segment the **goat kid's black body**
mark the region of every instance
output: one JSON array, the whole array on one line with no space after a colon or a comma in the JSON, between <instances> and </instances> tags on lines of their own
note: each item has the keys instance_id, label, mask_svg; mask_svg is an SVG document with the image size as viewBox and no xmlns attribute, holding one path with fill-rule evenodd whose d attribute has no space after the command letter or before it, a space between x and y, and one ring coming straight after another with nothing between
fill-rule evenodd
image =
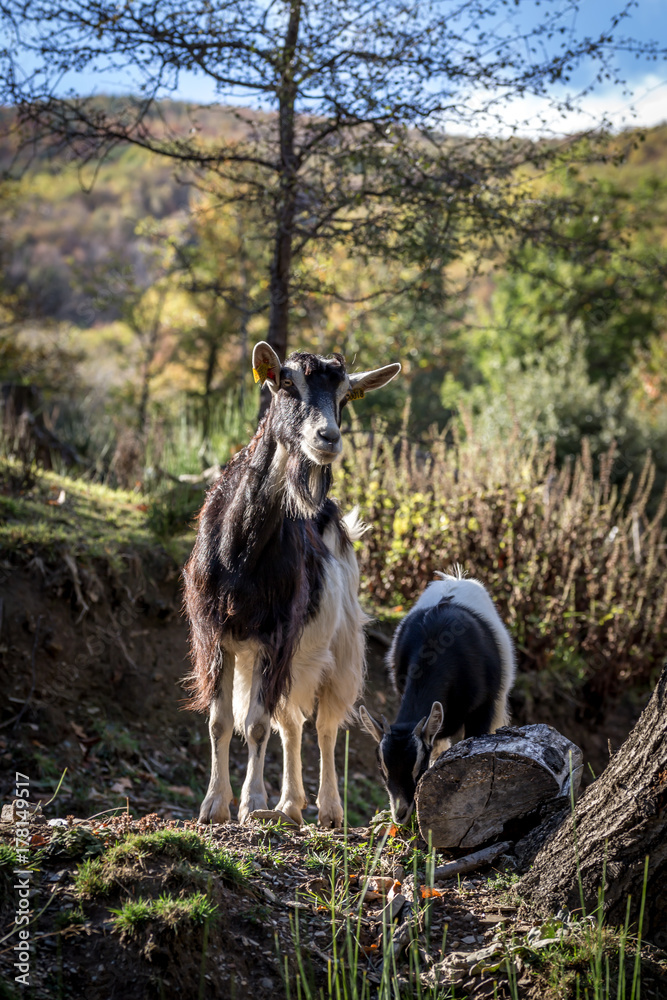
<instances>
[{"instance_id":1,"label":"goat kid's black body","mask_svg":"<svg viewBox=\"0 0 667 1000\"><path fill-rule=\"evenodd\" d=\"M334 524L344 545L350 545L336 502L326 497L331 483L331 467L312 464L298 447L299 429L308 411L308 403L291 401L288 409L274 399L251 442L230 461L219 480L209 491L200 515L198 534L193 551L184 571L186 611L190 620L194 669L190 679L191 707L206 711L216 690L225 643L254 639L262 645L265 657L261 697L271 715L281 697L289 692L291 658L307 622L317 613L329 551L322 537L327 526ZM306 364L311 402L317 401L318 381L330 381L346 377L342 359L338 370L325 369L318 358L300 353L291 356ZM287 451L279 483L275 474L276 454L281 447ZM298 399L297 388L280 391Z\"/></svg>"},{"instance_id":2,"label":"goat kid's black body","mask_svg":"<svg viewBox=\"0 0 667 1000\"><path fill-rule=\"evenodd\" d=\"M446 599L433 607L413 610L401 624L390 669L393 683L402 699L395 725L413 726L422 718L429 715L434 702L440 701L444 709L444 721L435 739L451 737L464 725L468 736L477 736L488 732L502 679L501 658L492 630L482 618L467 608Z\"/></svg>"},{"instance_id":3,"label":"goat kid's black body","mask_svg":"<svg viewBox=\"0 0 667 1000\"><path fill-rule=\"evenodd\" d=\"M432 742L453 736L464 726L466 737L481 735L489 731L502 681L502 670L500 656L492 631L483 619L468 609L445 599L433 607L413 610L401 623L389 666L394 686L402 698L396 721L391 727L391 738L384 738L377 753L386 770L387 788L391 796L409 798L405 791L414 788L418 779L428 766L428 752L419 749L420 739L414 735L415 726L429 715L435 702L440 702L444 709L444 720Z\"/></svg>"}]
</instances>

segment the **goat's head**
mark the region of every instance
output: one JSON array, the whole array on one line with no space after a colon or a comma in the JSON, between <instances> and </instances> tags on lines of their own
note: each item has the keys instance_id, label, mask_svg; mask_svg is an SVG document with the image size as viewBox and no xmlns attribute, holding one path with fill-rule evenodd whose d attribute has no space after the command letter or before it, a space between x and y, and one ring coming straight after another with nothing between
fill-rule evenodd
<instances>
[{"instance_id":1,"label":"goat's head","mask_svg":"<svg viewBox=\"0 0 667 1000\"><path fill-rule=\"evenodd\" d=\"M307 352L293 352L281 366L277 355L268 343L259 342L253 350L253 367L256 379L266 383L272 394L273 425L279 440L289 450L300 449L311 462L318 465L329 465L342 451L340 427L343 407L351 399L361 398L367 391L379 388L391 380L402 368L398 362L372 371L352 374L347 374L344 357L338 353L327 359Z\"/></svg>"},{"instance_id":2,"label":"goat's head","mask_svg":"<svg viewBox=\"0 0 667 1000\"><path fill-rule=\"evenodd\" d=\"M390 726L385 717L379 722L373 718L364 706L360 706L359 713L362 726L377 742L377 758L389 796L392 819L400 825L406 824L413 810L416 788L421 777L428 767L430 755L434 740L442 725L444 718L444 711L441 702L435 702L428 717L424 717L416 726L409 724L395 724Z\"/></svg>"},{"instance_id":3,"label":"goat's head","mask_svg":"<svg viewBox=\"0 0 667 1000\"><path fill-rule=\"evenodd\" d=\"M340 426L343 408L349 400L363 397L366 391L379 388L391 380L402 368L398 362L372 371L347 374L344 358L338 353L327 359L307 352L293 352L282 366L277 355L269 344L260 341L253 350L253 369L256 380L268 385L272 396L268 417L275 438L286 454L285 478L288 485L288 505L299 515L312 515L324 500L330 481L329 467L342 450Z\"/></svg>"}]
</instances>

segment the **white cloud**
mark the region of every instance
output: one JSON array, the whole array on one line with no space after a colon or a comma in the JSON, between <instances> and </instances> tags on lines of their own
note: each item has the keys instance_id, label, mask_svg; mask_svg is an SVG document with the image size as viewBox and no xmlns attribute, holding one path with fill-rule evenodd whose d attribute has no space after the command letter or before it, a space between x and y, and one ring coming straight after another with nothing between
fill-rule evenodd
<instances>
[{"instance_id":1,"label":"white cloud","mask_svg":"<svg viewBox=\"0 0 667 1000\"><path fill-rule=\"evenodd\" d=\"M484 113L490 102L489 94L473 94L467 105L467 111L476 113L469 130L461 129L458 123L451 131L506 136L515 133L526 136L536 136L541 134L564 135L593 129L603 124L616 130L632 127L659 125L667 120L667 79L656 74L648 74L634 82L631 94L618 88L596 91L572 102L576 110L558 111L548 99L532 95L496 103L490 113Z\"/></svg>"}]
</instances>

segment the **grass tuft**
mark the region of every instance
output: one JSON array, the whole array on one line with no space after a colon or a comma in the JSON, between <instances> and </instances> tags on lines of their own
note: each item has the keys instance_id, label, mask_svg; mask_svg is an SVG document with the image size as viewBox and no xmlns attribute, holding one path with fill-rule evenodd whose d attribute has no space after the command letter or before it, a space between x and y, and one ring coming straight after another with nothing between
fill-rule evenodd
<instances>
[{"instance_id":1,"label":"grass tuft","mask_svg":"<svg viewBox=\"0 0 667 1000\"><path fill-rule=\"evenodd\" d=\"M172 829L161 829L147 834L132 834L122 841L109 848L102 856L85 861L79 868L75 877L75 886L79 894L85 896L98 896L110 894L115 884L124 884L137 881L145 876L147 862L151 859L170 860L177 863L170 869L170 875L182 884L204 885L211 874L217 875L228 887L245 888L251 868L249 862L239 861L222 848L213 845L192 831Z\"/></svg>"},{"instance_id":2,"label":"grass tuft","mask_svg":"<svg viewBox=\"0 0 667 1000\"><path fill-rule=\"evenodd\" d=\"M178 897L168 894L162 894L158 899L140 899L127 901L119 908L111 910L113 927L124 937L134 937L150 922L159 923L162 927L175 931L185 925L200 926L215 918L217 911L217 905L211 902L204 893L196 893L190 896Z\"/></svg>"}]
</instances>

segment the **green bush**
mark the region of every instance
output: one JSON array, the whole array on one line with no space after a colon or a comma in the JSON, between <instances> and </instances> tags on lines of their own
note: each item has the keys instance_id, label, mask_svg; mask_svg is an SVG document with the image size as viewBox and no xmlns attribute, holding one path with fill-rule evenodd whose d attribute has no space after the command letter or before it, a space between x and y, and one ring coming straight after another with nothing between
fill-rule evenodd
<instances>
[{"instance_id":1,"label":"green bush","mask_svg":"<svg viewBox=\"0 0 667 1000\"><path fill-rule=\"evenodd\" d=\"M611 478L619 483L630 471L637 477L641 472L647 451L651 451L656 465L656 475L649 509L655 510L667 478L667 417L650 421L639 411L631 391L632 380L624 374L607 383L591 378L583 338L564 334L556 343L539 352L499 362L484 385L478 385L466 392L451 379L446 379L441 392L443 404L461 407L467 427L474 425L474 433L492 448L512 435L521 435L542 443L553 439L559 463L579 453L585 438L595 459L614 444L618 451Z\"/></svg>"}]
</instances>

